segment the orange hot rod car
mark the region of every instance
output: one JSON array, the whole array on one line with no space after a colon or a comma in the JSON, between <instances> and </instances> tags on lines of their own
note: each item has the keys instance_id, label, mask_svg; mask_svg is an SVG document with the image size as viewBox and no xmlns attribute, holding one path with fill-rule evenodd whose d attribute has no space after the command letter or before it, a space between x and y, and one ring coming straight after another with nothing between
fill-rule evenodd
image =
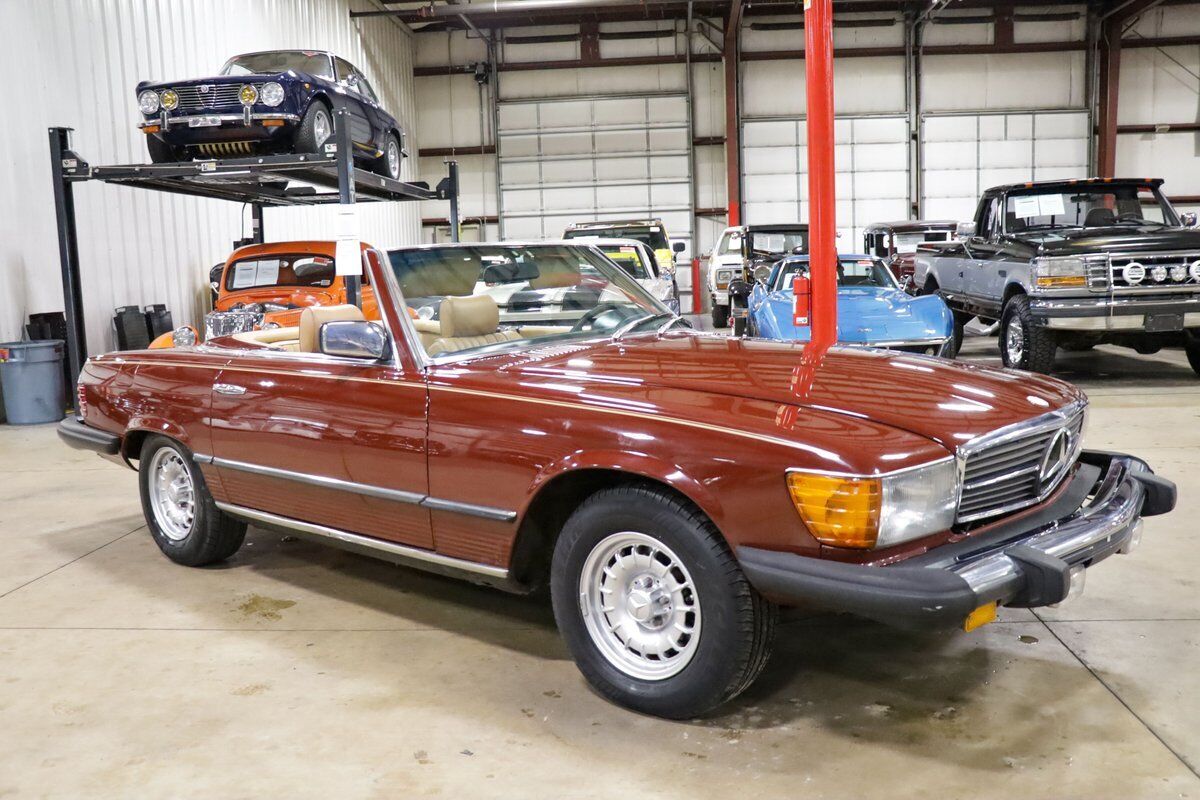
<instances>
[{"instance_id":1,"label":"orange hot rod car","mask_svg":"<svg viewBox=\"0 0 1200 800\"><path fill-rule=\"evenodd\" d=\"M346 303L345 279L335 274L336 241L294 241L250 245L239 248L232 253L219 273L214 269L216 298L213 311L205 316L204 340L256 330L296 326L303 308ZM363 242L364 276L362 290L362 307L368 319L379 319L379 313L366 264L373 260L382 265L383 254ZM200 341L199 332L188 325L157 337L149 346L152 350Z\"/></svg>"}]
</instances>

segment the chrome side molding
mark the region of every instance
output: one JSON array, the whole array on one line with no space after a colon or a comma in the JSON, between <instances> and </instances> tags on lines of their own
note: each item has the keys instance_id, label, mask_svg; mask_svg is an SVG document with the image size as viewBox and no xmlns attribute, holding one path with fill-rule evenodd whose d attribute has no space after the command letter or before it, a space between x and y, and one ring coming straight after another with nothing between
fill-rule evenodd
<instances>
[{"instance_id":1,"label":"chrome side molding","mask_svg":"<svg viewBox=\"0 0 1200 800\"><path fill-rule=\"evenodd\" d=\"M287 470L201 454L193 454L193 460L198 463L315 486L358 494L401 503L417 505L433 510L452 512L502 522L513 522L518 514L514 511L433 497L422 494Z\"/></svg>"},{"instance_id":2,"label":"chrome side molding","mask_svg":"<svg viewBox=\"0 0 1200 800\"><path fill-rule=\"evenodd\" d=\"M488 565L443 555L435 552L358 534L347 531L222 502L216 502L217 507L224 512L241 519L290 529L300 532L326 538L352 546L369 549L405 560L420 562L438 567L479 574L498 580L507 580L509 572L507 568Z\"/></svg>"}]
</instances>

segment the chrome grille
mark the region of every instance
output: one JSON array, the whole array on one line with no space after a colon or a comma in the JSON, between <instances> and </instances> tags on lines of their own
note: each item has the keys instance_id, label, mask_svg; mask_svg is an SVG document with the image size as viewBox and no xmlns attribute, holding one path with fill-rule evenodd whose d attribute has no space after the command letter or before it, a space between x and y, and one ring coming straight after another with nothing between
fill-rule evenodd
<instances>
[{"instance_id":1,"label":"chrome grille","mask_svg":"<svg viewBox=\"0 0 1200 800\"><path fill-rule=\"evenodd\" d=\"M971 442L959 449L958 457L962 476L962 488L956 521L962 523L992 517L1034 504L1045 498L1060 484L1079 455L1086 405L1079 403L991 433ZM1047 456L1052 443L1066 430L1066 457L1059 469L1048 469Z\"/></svg>"},{"instance_id":2,"label":"chrome grille","mask_svg":"<svg viewBox=\"0 0 1200 800\"><path fill-rule=\"evenodd\" d=\"M207 92L201 92L199 86L178 87L173 90L178 94L179 102L176 110L183 111L195 111L215 108L232 105L241 107L241 103L239 97L242 84L209 84Z\"/></svg>"},{"instance_id":3,"label":"chrome grille","mask_svg":"<svg viewBox=\"0 0 1200 800\"><path fill-rule=\"evenodd\" d=\"M1200 252L1173 252L1169 253L1115 254L1109 259L1110 280L1113 289L1129 292L1157 292L1185 288L1191 290L1200 289L1200 285L1190 274L1190 265L1200 260ZM1132 262L1136 262L1145 268L1145 276L1139 283L1131 284L1124 278L1124 268ZM1151 272L1155 266L1163 266L1167 271L1166 279L1160 282L1152 279ZM1173 279L1170 274L1172 267L1176 268L1177 274L1182 267L1183 275L1182 280Z\"/></svg>"},{"instance_id":4,"label":"chrome grille","mask_svg":"<svg viewBox=\"0 0 1200 800\"><path fill-rule=\"evenodd\" d=\"M205 340L220 336L225 336L254 330L262 323L264 316L262 312L234 311L218 312L214 311L205 316Z\"/></svg>"}]
</instances>

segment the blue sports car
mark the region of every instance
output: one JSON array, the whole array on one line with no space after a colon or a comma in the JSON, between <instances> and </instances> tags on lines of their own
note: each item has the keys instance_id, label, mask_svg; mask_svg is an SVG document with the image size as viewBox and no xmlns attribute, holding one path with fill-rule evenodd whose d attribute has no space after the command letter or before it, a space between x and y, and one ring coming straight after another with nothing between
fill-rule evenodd
<instances>
[{"instance_id":1,"label":"blue sports car","mask_svg":"<svg viewBox=\"0 0 1200 800\"><path fill-rule=\"evenodd\" d=\"M881 260L865 255L840 255L838 267L838 339L841 344L882 347L953 358L957 349L953 333L953 317L947 305L936 295L913 297L901 290L890 271ZM797 274L808 275L809 256L799 255L785 258L774 265L765 281L756 282L749 299L749 335L767 338L808 341L811 328L793 326L793 281Z\"/></svg>"},{"instance_id":2,"label":"blue sports car","mask_svg":"<svg viewBox=\"0 0 1200 800\"><path fill-rule=\"evenodd\" d=\"M228 60L217 77L158 83L144 82L137 84L136 93L151 161L158 163L194 158L293 152L316 153L333 133L334 97L346 102L355 159L378 174L399 180L405 140L396 119L383 109L374 90L362 72L339 56L323 51L281 50L238 55Z\"/></svg>"}]
</instances>

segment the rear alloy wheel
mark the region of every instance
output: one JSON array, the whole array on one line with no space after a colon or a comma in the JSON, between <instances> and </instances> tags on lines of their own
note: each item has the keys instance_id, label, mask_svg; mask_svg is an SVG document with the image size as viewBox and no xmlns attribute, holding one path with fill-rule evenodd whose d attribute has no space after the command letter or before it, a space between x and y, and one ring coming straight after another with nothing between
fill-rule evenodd
<instances>
[{"instance_id":1,"label":"rear alloy wheel","mask_svg":"<svg viewBox=\"0 0 1200 800\"><path fill-rule=\"evenodd\" d=\"M152 536L162 552L174 562L188 566L202 566L224 560L236 553L244 540L246 525L226 515L218 509L191 454L179 443L166 437L155 435L147 438L142 447L139 460L139 483L144 514Z\"/></svg>"},{"instance_id":2,"label":"rear alloy wheel","mask_svg":"<svg viewBox=\"0 0 1200 800\"><path fill-rule=\"evenodd\" d=\"M402 161L403 157L398 139L394 133L388 133L383 153L375 162L374 171L383 176L395 180L400 179Z\"/></svg>"},{"instance_id":3,"label":"rear alloy wheel","mask_svg":"<svg viewBox=\"0 0 1200 800\"><path fill-rule=\"evenodd\" d=\"M655 486L625 486L596 492L573 513L556 542L551 569L551 592L557 624L579 669L597 692L616 703L648 714L677 719L694 717L709 711L747 688L763 669L769 654L778 610L751 587L719 532L702 513L685 501Z\"/></svg>"},{"instance_id":4,"label":"rear alloy wheel","mask_svg":"<svg viewBox=\"0 0 1200 800\"><path fill-rule=\"evenodd\" d=\"M1048 374L1052 367L1057 346L1053 335L1043 328L1034 325L1029 306L1029 298L1023 295L1016 295L1006 304L1003 311L1000 329L1000 346L1002 361L1006 367Z\"/></svg>"}]
</instances>

